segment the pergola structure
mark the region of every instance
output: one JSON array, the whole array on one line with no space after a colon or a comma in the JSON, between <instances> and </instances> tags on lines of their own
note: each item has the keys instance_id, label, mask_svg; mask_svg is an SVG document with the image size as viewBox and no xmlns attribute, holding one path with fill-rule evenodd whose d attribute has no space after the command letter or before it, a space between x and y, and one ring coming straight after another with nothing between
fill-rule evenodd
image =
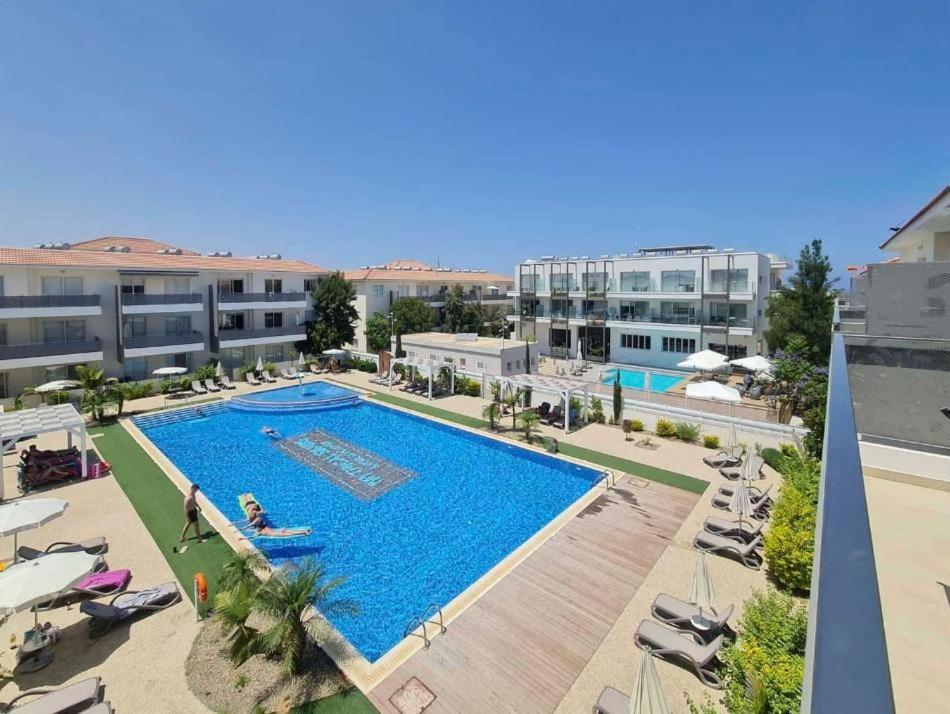
<instances>
[{"instance_id":1,"label":"pergola structure","mask_svg":"<svg viewBox=\"0 0 950 714\"><path fill-rule=\"evenodd\" d=\"M400 364L412 368L411 381L414 380L417 371L427 375L428 379L428 399L432 400L432 390L434 377L440 369L447 368L451 370L451 392L454 393L455 376L456 368L454 363L446 362L437 360L413 357L394 358L391 362L389 373L389 382L388 386L391 391L395 366Z\"/></svg>"},{"instance_id":2,"label":"pergola structure","mask_svg":"<svg viewBox=\"0 0 950 714\"><path fill-rule=\"evenodd\" d=\"M582 393L585 407L588 399L588 383L584 381L537 374L523 374L498 377L503 391L506 386L513 389L522 388L558 394L564 401L565 406L564 423L565 434L569 433L570 419L570 399L573 393Z\"/></svg>"},{"instance_id":3,"label":"pergola structure","mask_svg":"<svg viewBox=\"0 0 950 714\"><path fill-rule=\"evenodd\" d=\"M5 454L10 447L15 445L20 438L35 436L46 433L65 431L67 435L67 446L72 448L74 436L80 440L81 472L85 477L87 473L86 430L85 420L71 403L16 411L0 414L0 452ZM4 498L3 482L0 478L0 501Z\"/></svg>"}]
</instances>

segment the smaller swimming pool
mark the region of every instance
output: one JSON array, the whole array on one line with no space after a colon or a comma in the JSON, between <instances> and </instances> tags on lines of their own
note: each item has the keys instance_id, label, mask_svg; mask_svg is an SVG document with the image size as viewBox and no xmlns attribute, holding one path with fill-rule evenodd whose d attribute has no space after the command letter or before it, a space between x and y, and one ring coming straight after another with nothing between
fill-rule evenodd
<instances>
[{"instance_id":1,"label":"smaller swimming pool","mask_svg":"<svg viewBox=\"0 0 950 714\"><path fill-rule=\"evenodd\" d=\"M233 397L228 403L231 408L246 411L305 410L335 407L354 403L360 399L360 395L356 392L327 382L319 381L306 384L291 386Z\"/></svg>"},{"instance_id":2,"label":"smaller swimming pool","mask_svg":"<svg viewBox=\"0 0 950 714\"><path fill-rule=\"evenodd\" d=\"M613 384L619 371L621 387L643 390L646 390L647 372L642 370L626 368L617 368L604 372L603 384ZM684 377L650 371L649 391L656 392L665 392L683 381Z\"/></svg>"}]
</instances>

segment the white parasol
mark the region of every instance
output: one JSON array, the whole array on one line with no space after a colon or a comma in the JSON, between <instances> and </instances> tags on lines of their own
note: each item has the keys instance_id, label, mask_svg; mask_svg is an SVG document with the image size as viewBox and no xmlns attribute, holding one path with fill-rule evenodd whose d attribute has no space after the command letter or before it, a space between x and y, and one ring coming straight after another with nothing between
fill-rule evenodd
<instances>
[{"instance_id":1,"label":"white parasol","mask_svg":"<svg viewBox=\"0 0 950 714\"><path fill-rule=\"evenodd\" d=\"M16 561L17 541L17 536L19 532L37 528L62 515L68 505L67 501L54 498L38 498L40 499L19 500L0 506L0 537L14 536L14 558Z\"/></svg>"},{"instance_id":2,"label":"white parasol","mask_svg":"<svg viewBox=\"0 0 950 714\"><path fill-rule=\"evenodd\" d=\"M156 376L171 376L184 374L188 371L187 368L171 366L169 367L163 367L155 370L151 373Z\"/></svg>"}]
</instances>

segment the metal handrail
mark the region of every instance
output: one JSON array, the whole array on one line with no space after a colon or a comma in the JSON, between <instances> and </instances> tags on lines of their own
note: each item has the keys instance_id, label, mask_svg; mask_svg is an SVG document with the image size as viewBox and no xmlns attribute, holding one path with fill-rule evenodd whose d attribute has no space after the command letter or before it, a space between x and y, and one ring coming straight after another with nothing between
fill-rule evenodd
<instances>
[{"instance_id":1,"label":"metal handrail","mask_svg":"<svg viewBox=\"0 0 950 714\"><path fill-rule=\"evenodd\" d=\"M431 642L427 635L426 622L419 617L413 617L404 630L403 638L410 636L414 636L421 637L424 641L425 650L429 648ZM416 629L421 626L422 628L422 634L420 635L415 632Z\"/></svg>"},{"instance_id":2,"label":"metal handrail","mask_svg":"<svg viewBox=\"0 0 950 714\"><path fill-rule=\"evenodd\" d=\"M447 630L444 624L442 609L437 603L430 603L423 612L421 620L422 619L426 622L431 622L431 624L438 624L440 631L439 633L444 635ZM438 623L432 622L428 619L430 615L434 615L438 613Z\"/></svg>"},{"instance_id":3,"label":"metal handrail","mask_svg":"<svg viewBox=\"0 0 950 714\"><path fill-rule=\"evenodd\" d=\"M847 369L844 335L834 332L832 338L824 448L818 508L801 713L860 712L864 714L889 714L894 712L893 695L863 477Z\"/></svg>"}]
</instances>

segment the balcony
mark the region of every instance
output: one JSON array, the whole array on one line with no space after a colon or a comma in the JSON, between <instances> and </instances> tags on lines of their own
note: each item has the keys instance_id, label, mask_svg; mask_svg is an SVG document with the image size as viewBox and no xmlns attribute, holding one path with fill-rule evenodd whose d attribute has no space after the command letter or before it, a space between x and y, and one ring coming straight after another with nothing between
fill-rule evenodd
<instances>
[{"instance_id":1,"label":"balcony","mask_svg":"<svg viewBox=\"0 0 950 714\"><path fill-rule=\"evenodd\" d=\"M570 292L576 292L580 290L576 281L572 276L562 275L552 275L550 281L551 285L550 290L553 295L566 295Z\"/></svg>"},{"instance_id":2,"label":"balcony","mask_svg":"<svg viewBox=\"0 0 950 714\"><path fill-rule=\"evenodd\" d=\"M518 292L525 294L531 294L539 292L545 292L547 288L545 286L546 284L543 278L539 276L525 276L521 278L518 287Z\"/></svg>"},{"instance_id":3,"label":"balcony","mask_svg":"<svg viewBox=\"0 0 950 714\"><path fill-rule=\"evenodd\" d=\"M27 367L58 366L59 365L101 361L103 358L102 345L98 337L91 340L64 342L40 343L9 345L0 345L0 369L13 369Z\"/></svg>"},{"instance_id":4,"label":"balcony","mask_svg":"<svg viewBox=\"0 0 950 714\"><path fill-rule=\"evenodd\" d=\"M143 357L162 354L171 354L188 352L201 351L205 349L204 337L201 332L194 331L183 334L167 334L125 337L123 341L123 357Z\"/></svg>"},{"instance_id":5,"label":"balcony","mask_svg":"<svg viewBox=\"0 0 950 714\"><path fill-rule=\"evenodd\" d=\"M0 319L7 319L45 317L101 316L101 297L97 294L83 294L81 295L48 295L26 296L0 296Z\"/></svg>"},{"instance_id":6,"label":"balcony","mask_svg":"<svg viewBox=\"0 0 950 714\"><path fill-rule=\"evenodd\" d=\"M651 310L647 313L636 314L630 311L620 311L612 308L607 310L606 321L613 322L658 325L689 326L699 327L702 323L702 313L698 311L688 315L669 313L663 313L659 311Z\"/></svg>"},{"instance_id":7,"label":"balcony","mask_svg":"<svg viewBox=\"0 0 950 714\"><path fill-rule=\"evenodd\" d=\"M123 314L148 314L170 312L202 311L204 307L202 293L169 294L120 293L120 301Z\"/></svg>"},{"instance_id":8,"label":"balcony","mask_svg":"<svg viewBox=\"0 0 950 714\"><path fill-rule=\"evenodd\" d=\"M217 339L219 346L224 347L238 347L262 344L272 344L292 342L306 339L306 331L304 325L285 325L287 326L244 329L221 329Z\"/></svg>"},{"instance_id":9,"label":"balcony","mask_svg":"<svg viewBox=\"0 0 950 714\"><path fill-rule=\"evenodd\" d=\"M244 293L220 292L218 296L218 306L220 310L238 310L296 308L307 308L307 292L261 293Z\"/></svg>"},{"instance_id":10,"label":"balcony","mask_svg":"<svg viewBox=\"0 0 950 714\"><path fill-rule=\"evenodd\" d=\"M729 283L718 281L713 281L704 286L703 291L705 295L747 294L752 292L748 281L733 281Z\"/></svg>"},{"instance_id":11,"label":"balcony","mask_svg":"<svg viewBox=\"0 0 950 714\"><path fill-rule=\"evenodd\" d=\"M707 327L714 330L753 330L755 326L755 322L754 318L742 318L711 315L706 318L703 324Z\"/></svg>"}]
</instances>

